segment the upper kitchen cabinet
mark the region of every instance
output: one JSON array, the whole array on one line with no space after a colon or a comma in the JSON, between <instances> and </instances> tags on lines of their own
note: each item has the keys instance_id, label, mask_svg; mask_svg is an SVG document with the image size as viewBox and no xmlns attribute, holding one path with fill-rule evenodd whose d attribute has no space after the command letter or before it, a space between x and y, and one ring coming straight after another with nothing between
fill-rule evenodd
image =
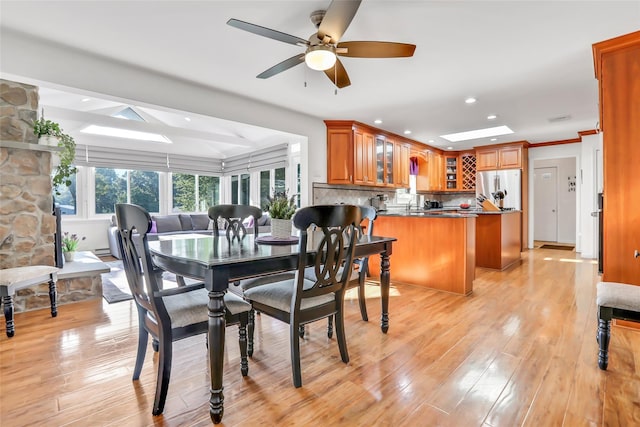
<instances>
[{"instance_id":1,"label":"upper kitchen cabinet","mask_svg":"<svg viewBox=\"0 0 640 427\"><path fill-rule=\"evenodd\" d=\"M411 148L408 143L400 142L396 142L394 148L394 166L396 185L401 188L407 188L410 186L409 182L410 156Z\"/></svg>"},{"instance_id":2,"label":"upper kitchen cabinet","mask_svg":"<svg viewBox=\"0 0 640 427\"><path fill-rule=\"evenodd\" d=\"M384 131L353 121L329 120L325 121L327 128L327 183L332 184L349 184L388 187L409 187L409 165L410 149L409 142Z\"/></svg>"},{"instance_id":3,"label":"upper kitchen cabinet","mask_svg":"<svg viewBox=\"0 0 640 427\"><path fill-rule=\"evenodd\" d=\"M505 145L495 146L485 146L476 148L476 171L503 169L515 169L522 168L522 158L526 151L526 147L529 143L523 142L521 143L513 143Z\"/></svg>"},{"instance_id":4,"label":"upper kitchen cabinet","mask_svg":"<svg viewBox=\"0 0 640 427\"><path fill-rule=\"evenodd\" d=\"M353 184L369 185L374 185L376 173L375 168L375 157L374 136L372 133L364 131L358 128L354 128L354 169Z\"/></svg>"},{"instance_id":5,"label":"upper kitchen cabinet","mask_svg":"<svg viewBox=\"0 0 640 427\"><path fill-rule=\"evenodd\" d=\"M475 153L471 152L472 153L463 153L459 155L460 161L460 165L461 171L460 170L461 179L460 177L461 190L466 191L475 191L476 185L476 157Z\"/></svg>"},{"instance_id":6,"label":"upper kitchen cabinet","mask_svg":"<svg viewBox=\"0 0 640 427\"><path fill-rule=\"evenodd\" d=\"M353 184L354 160L354 131L350 123L342 126L337 125L329 126L327 123L327 182L333 184Z\"/></svg>"}]
</instances>

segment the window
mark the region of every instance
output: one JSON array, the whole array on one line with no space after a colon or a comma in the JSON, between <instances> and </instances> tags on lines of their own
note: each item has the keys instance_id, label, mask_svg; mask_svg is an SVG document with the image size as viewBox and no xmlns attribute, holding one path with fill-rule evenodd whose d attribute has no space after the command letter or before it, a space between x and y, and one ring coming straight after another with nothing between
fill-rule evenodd
<instances>
[{"instance_id":1,"label":"window","mask_svg":"<svg viewBox=\"0 0 640 427\"><path fill-rule=\"evenodd\" d=\"M260 207L265 211L268 202L268 198L271 194L271 190L270 171L266 170L260 172Z\"/></svg>"},{"instance_id":2,"label":"window","mask_svg":"<svg viewBox=\"0 0 640 427\"><path fill-rule=\"evenodd\" d=\"M220 178L211 176L198 176L198 195L199 211L206 212L210 206L214 206L220 203Z\"/></svg>"},{"instance_id":3,"label":"window","mask_svg":"<svg viewBox=\"0 0 640 427\"><path fill-rule=\"evenodd\" d=\"M220 178L218 177L173 173L172 178L173 202L172 212L207 212L209 207L219 203L220 195Z\"/></svg>"},{"instance_id":4,"label":"window","mask_svg":"<svg viewBox=\"0 0 640 427\"><path fill-rule=\"evenodd\" d=\"M262 209L266 209L266 205L268 201L268 197L274 192L287 192L285 174L285 168L278 168L276 169L260 171L260 205Z\"/></svg>"},{"instance_id":5,"label":"window","mask_svg":"<svg viewBox=\"0 0 640 427\"><path fill-rule=\"evenodd\" d=\"M55 203L59 205L62 215L77 215L77 174L75 174L69 178L72 184L70 186L62 185L56 186L54 189L54 195Z\"/></svg>"},{"instance_id":6,"label":"window","mask_svg":"<svg viewBox=\"0 0 640 427\"><path fill-rule=\"evenodd\" d=\"M106 168L95 168L95 214L105 214L114 213L114 207L116 203L134 203L142 206L149 212L159 212L159 177L158 172L148 171L143 171Z\"/></svg>"},{"instance_id":7,"label":"window","mask_svg":"<svg viewBox=\"0 0 640 427\"><path fill-rule=\"evenodd\" d=\"M242 174L240 175L235 175L231 176L231 204L239 204L250 205L250 174Z\"/></svg>"}]
</instances>

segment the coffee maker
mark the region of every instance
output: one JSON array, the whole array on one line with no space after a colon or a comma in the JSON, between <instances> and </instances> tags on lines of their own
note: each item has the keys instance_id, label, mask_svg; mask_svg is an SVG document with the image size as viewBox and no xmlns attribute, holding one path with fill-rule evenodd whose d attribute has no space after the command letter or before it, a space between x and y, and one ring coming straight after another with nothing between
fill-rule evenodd
<instances>
[{"instance_id":1,"label":"coffee maker","mask_svg":"<svg viewBox=\"0 0 640 427\"><path fill-rule=\"evenodd\" d=\"M388 196L384 194L377 194L377 195L369 199L372 207L373 207L378 211L384 211L387 209L386 202L388 200Z\"/></svg>"}]
</instances>

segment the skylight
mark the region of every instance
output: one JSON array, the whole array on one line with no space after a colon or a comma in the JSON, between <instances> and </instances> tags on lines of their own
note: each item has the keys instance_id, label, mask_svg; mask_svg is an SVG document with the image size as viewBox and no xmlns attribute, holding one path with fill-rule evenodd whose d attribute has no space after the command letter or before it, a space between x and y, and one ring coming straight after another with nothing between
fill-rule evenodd
<instances>
[{"instance_id":1,"label":"skylight","mask_svg":"<svg viewBox=\"0 0 640 427\"><path fill-rule=\"evenodd\" d=\"M80 131L80 132L91 134L105 136L115 137L139 140L157 142L170 143L173 142L163 135L154 133L135 131L127 130L119 128L100 126L94 125L90 125Z\"/></svg>"},{"instance_id":2,"label":"skylight","mask_svg":"<svg viewBox=\"0 0 640 427\"><path fill-rule=\"evenodd\" d=\"M146 122L137 112L130 107L127 107L122 110L118 112L113 114L112 117L122 118L124 119L143 122Z\"/></svg>"},{"instance_id":3,"label":"skylight","mask_svg":"<svg viewBox=\"0 0 640 427\"><path fill-rule=\"evenodd\" d=\"M445 135L441 135L441 137L451 142L457 142L481 138L486 138L490 137L503 135L515 133L507 126L497 126L499 127L494 127L463 132Z\"/></svg>"}]
</instances>

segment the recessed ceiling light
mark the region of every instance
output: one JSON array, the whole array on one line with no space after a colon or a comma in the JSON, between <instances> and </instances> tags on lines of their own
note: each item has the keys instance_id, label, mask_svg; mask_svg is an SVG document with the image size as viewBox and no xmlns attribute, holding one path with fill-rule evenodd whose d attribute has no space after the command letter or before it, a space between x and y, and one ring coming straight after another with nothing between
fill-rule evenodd
<instances>
[{"instance_id":1,"label":"recessed ceiling light","mask_svg":"<svg viewBox=\"0 0 640 427\"><path fill-rule=\"evenodd\" d=\"M514 133L511 129L506 126L497 126L499 127L494 127L463 132L445 135L441 135L442 138L446 139L451 142L456 142L469 140L481 138L485 138L502 135L510 134Z\"/></svg>"},{"instance_id":2,"label":"recessed ceiling light","mask_svg":"<svg viewBox=\"0 0 640 427\"><path fill-rule=\"evenodd\" d=\"M140 140L146 141L170 143L172 142L165 136L158 134L146 132L134 131L118 128L93 125L89 125L80 132L98 135Z\"/></svg>"},{"instance_id":3,"label":"recessed ceiling light","mask_svg":"<svg viewBox=\"0 0 640 427\"><path fill-rule=\"evenodd\" d=\"M377 124L381 124L382 122L382 120L381 119L378 119L374 120L374 123Z\"/></svg>"},{"instance_id":4,"label":"recessed ceiling light","mask_svg":"<svg viewBox=\"0 0 640 427\"><path fill-rule=\"evenodd\" d=\"M185 117L185 119L188 123L189 122L192 120L188 117Z\"/></svg>"},{"instance_id":5,"label":"recessed ceiling light","mask_svg":"<svg viewBox=\"0 0 640 427\"><path fill-rule=\"evenodd\" d=\"M465 99L465 103L470 104L472 104L476 102L476 99L472 97L468 97L470 98Z\"/></svg>"},{"instance_id":6,"label":"recessed ceiling light","mask_svg":"<svg viewBox=\"0 0 640 427\"><path fill-rule=\"evenodd\" d=\"M87 102L91 100L90 98L84 98L80 101L85 102Z\"/></svg>"},{"instance_id":7,"label":"recessed ceiling light","mask_svg":"<svg viewBox=\"0 0 640 427\"><path fill-rule=\"evenodd\" d=\"M497 141L497 138L491 138L490 141Z\"/></svg>"},{"instance_id":8,"label":"recessed ceiling light","mask_svg":"<svg viewBox=\"0 0 640 427\"><path fill-rule=\"evenodd\" d=\"M404 134L407 135L411 134L411 131L410 130L406 130L405 129Z\"/></svg>"},{"instance_id":9,"label":"recessed ceiling light","mask_svg":"<svg viewBox=\"0 0 640 427\"><path fill-rule=\"evenodd\" d=\"M429 143L433 143L436 142L432 139L428 140Z\"/></svg>"},{"instance_id":10,"label":"recessed ceiling light","mask_svg":"<svg viewBox=\"0 0 640 427\"><path fill-rule=\"evenodd\" d=\"M453 147L450 146L446 148L449 150L453 150Z\"/></svg>"},{"instance_id":11,"label":"recessed ceiling light","mask_svg":"<svg viewBox=\"0 0 640 427\"><path fill-rule=\"evenodd\" d=\"M491 114L493 115L488 115L487 118L489 120L493 120L497 118L497 115Z\"/></svg>"}]
</instances>

